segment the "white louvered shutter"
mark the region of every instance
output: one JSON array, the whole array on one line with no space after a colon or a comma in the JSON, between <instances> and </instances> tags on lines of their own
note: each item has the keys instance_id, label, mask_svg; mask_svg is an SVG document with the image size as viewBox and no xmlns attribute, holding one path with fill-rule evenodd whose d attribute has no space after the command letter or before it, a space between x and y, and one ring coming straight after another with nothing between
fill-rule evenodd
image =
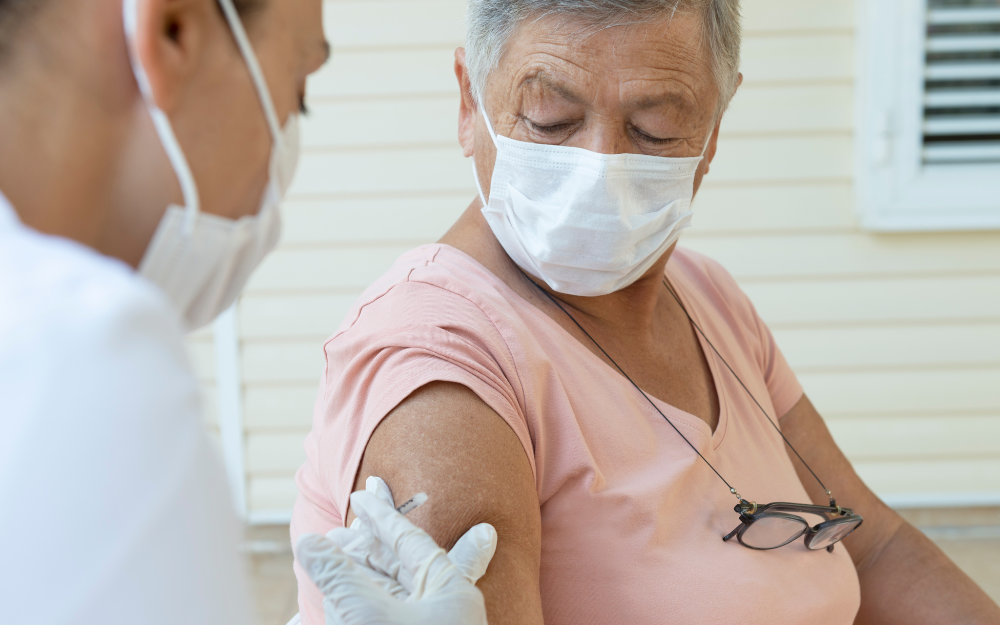
<instances>
[{"instance_id":1,"label":"white louvered shutter","mask_svg":"<svg viewBox=\"0 0 1000 625\"><path fill-rule=\"evenodd\" d=\"M871 0L863 4L859 38L856 172L860 212L864 225L876 230L1000 229L1000 0Z\"/></svg>"},{"instance_id":2,"label":"white louvered shutter","mask_svg":"<svg viewBox=\"0 0 1000 625\"><path fill-rule=\"evenodd\" d=\"M933 164L1000 163L1000 6L985 6L965 3L959 4L942 0L930 0L927 22L923 142L923 163Z\"/></svg>"}]
</instances>

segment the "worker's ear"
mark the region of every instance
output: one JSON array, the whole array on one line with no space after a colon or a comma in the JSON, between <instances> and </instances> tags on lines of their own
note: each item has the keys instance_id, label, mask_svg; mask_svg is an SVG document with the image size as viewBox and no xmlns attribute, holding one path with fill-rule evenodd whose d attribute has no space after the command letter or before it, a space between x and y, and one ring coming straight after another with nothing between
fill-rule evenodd
<instances>
[{"instance_id":1,"label":"worker's ear","mask_svg":"<svg viewBox=\"0 0 1000 625\"><path fill-rule=\"evenodd\" d=\"M203 61L202 57L209 48L207 40L211 33L211 20L218 17L212 12L217 11L215 0L140 0L138 4L135 39L136 51L149 80L155 102L160 109L169 114L175 109L186 86Z\"/></svg>"}]
</instances>

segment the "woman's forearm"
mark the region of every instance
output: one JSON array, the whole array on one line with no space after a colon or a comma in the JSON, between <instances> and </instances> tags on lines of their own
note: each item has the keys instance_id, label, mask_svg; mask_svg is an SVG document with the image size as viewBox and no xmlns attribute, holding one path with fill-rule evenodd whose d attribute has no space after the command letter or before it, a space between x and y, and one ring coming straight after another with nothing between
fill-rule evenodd
<instances>
[{"instance_id":1,"label":"woman's forearm","mask_svg":"<svg viewBox=\"0 0 1000 625\"><path fill-rule=\"evenodd\" d=\"M897 624L915 625L949 623L978 624L1000 624L1000 608L930 540L910 524L902 523L877 555L860 566L858 571L861 584L861 606L855 625L888 625Z\"/></svg>"}]
</instances>

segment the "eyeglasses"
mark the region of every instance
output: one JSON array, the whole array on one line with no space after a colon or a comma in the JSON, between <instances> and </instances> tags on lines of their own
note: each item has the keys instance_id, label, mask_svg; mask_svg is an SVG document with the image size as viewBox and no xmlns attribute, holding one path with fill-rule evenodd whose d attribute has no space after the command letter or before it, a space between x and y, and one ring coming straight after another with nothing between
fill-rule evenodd
<instances>
[{"instance_id":1,"label":"eyeglasses","mask_svg":"<svg viewBox=\"0 0 1000 625\"><path fill-rule=\"evenodd\" d=\"M733 509L740 514L741 524L722 539L727 542L735 536L742 545L751 549L768 550L784 546L804 535L805 546L811 550L827 549L831 553L835 544L845 538L862 524L863 518L849 509L833 506L828 507L809 504L773 503L759 506L752 502L742 501ZM788 512L798 512L822 516L825 521L811 527L803 517Z\"/></svg>"},{"instance_id":2,"label":"eyeglasses","mask_svg":"<svg viewBox=\"0 0 1000 625\"><path fill-rule=\"evenodd\" d=\"M677 302L693 326L736 379L780 436L817 482L829 498L830 506L820 506L811 504L773 503L761 506L745 500L631 378L562 304L522 270L524 277L564 313L589 339L692 449L729 489L739 502L734 509L740 516L741 524L722 539L727 542L736 536L740 544L751 549L768 550L785 546L805 534L805 546L812 550L826 549L831 553L835 544L845 538L862 524L863 518L851 510L838 506L832 494L794 447L687 311L685 306L664 276L663 284ZM812 527L803 517L786 512L799 512L821 516L827 520Z\"/></svg>"}]
</instances>

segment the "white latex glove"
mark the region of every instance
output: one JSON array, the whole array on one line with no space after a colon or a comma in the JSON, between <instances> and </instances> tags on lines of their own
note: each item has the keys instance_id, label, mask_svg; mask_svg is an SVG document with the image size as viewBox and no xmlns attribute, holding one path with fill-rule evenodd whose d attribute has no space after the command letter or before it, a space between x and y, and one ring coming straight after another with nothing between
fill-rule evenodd
<instances>
[{"instance_id":1,"label":"white latex glove","mask_svg":"<svg viewBox=\"0 0 1000 625\"><path fill-rule=\"evenodd\" d=\"M337 544L342 537L351 540L367 540L362 529L339 529L331 532L338 542L315 534L300 536L296 550L299 562L323 593L327 625L487 625L483 596L465 571L482 575L495 550L496 534L492 527L484 524L471 529L451 553L457 559L469 565L464 571L454 564L447 554L430 537L399 514L392 505L373 493L361 491L351 495L351 504L363 527L371 531L370 552L362 559L357 552L354 558ZM395 594L382 582L389 578L397 585Z\"/></svg>"},{"instance_id":2,"label":"white latex glove","mask_svg":"<svg viewBox=\"0 0 1000 625\"><path fill-rule=\"evenodd\" d=\"M369 522L357 517L353 522L350 529L337 528L325 535L354 561L374 581L398 599L406 599L410 594L408 587L412 586L412 579L406 570L401 568L397 557L375 537ZM458 540L448 555L452 563L474 584L484 575L496 549L497 536L493 526L483 523L472 528ZM386 483L379 477L371 476L366 479L366 491L373 494L388 505L397 508L391 491Z\"/></svg>"}]
</instances>

